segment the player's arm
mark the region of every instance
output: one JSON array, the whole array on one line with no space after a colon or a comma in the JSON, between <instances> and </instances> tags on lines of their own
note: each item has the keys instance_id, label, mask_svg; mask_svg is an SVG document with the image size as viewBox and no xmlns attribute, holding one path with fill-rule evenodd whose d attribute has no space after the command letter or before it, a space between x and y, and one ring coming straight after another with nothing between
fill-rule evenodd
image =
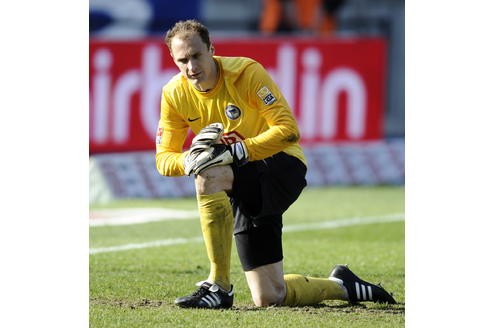
<instances>
[{"instance_id":1,"label":"player's arm","mask_svg":"<svg viewBox=\"0 0 495 328\"><path fill-rule=\"evenodd\" d=\"M269 129L256 137L248 138L244 140L249 156L249 160L259 160L268 157L285 149L289 146L299 141L300 136L296 120L285 98L282 94L279 88L264 68L260 64L256 63L255 65L250 65L249 83L250 87L247 89L249 93L250 105L258 109L262 116L266 119Z\"/></svg>"},{"instance_id":2,"label":"player's arm","mask_svg":"<svg viewBox=\"0 0 495 328\"><path fill-rule=\"evenodd\" d=\"M176 111L166 96L162 93L161 104L161 110L156 139L156 168L161 175L168 176L180 176L185 174L184 167L184 159L188 152L183 152L183 147L189 127L179 114Z\"/></svg>"}]
</instances>

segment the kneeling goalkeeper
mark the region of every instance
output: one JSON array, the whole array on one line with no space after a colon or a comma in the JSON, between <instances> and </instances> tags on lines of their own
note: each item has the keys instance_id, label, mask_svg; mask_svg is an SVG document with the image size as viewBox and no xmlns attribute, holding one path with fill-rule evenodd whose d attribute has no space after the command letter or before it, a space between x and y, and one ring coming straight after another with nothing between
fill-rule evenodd
<instances>
[{"instance_id":1,"label":"kneeling goalkeeper","mask_svg":"<svg viewBox=\"0 0 495 328\"><path fill-rule=\"evenodd\" d=\"M368 301L395 303L394 299L382 288L360 279L345 266L337 265L328 278L316 278L293 274L283 275L282 215L299 196L306 184L306 161L301 147L298 143L299 135L297 124L287 102L270 76L260 64L249 58L215 56L207 28L195 20L179 21L166 33L165 40L172 57L180 72L162 88L161 111L156 143L156 165L160 174L167 176L195 175L195 184L202 231L210 264L210 273L206 280L196 284L199 288L193 294L175 299L177 306L200 308L231 308L235 294L230 279L230 261L233 233L240 259L254 303L258 306L281 305L293 306L315 304L327 299L347 300L351 302ZM184 141L190 128L196 135L189 150L183 152Z\"/></svg>"}]
</instances>

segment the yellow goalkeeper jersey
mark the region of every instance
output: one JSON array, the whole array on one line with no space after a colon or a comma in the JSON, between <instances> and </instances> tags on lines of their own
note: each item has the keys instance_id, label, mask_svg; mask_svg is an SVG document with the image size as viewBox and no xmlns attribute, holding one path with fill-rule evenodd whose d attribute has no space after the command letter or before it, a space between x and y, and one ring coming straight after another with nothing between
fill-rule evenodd
<instances>
[{"instance_id":1,"label":"yellow goalkeeper jersey","mask_svg":"<svg viewBox=\"0 0 495 328\"><path fill-rule=\"evenodd\" d=\"M180 73L173 77L162 89L161 110L156 139L156 166L160 174L167 176L177 176L184 175L184 158L188 152L182 152L189 128L196 134L204 127L212 123L221 122L224 127L223 143L230 144L243 139L246 146L250 161L261 160L282 151L296 157L306 164L306 160L299 142L299 133L296 121L285 98L262 65L251 59L242 57L227 57L213 56L218 65L219 77L214 88L206 92L197 91Z\"/></svg>"}]
</instances>

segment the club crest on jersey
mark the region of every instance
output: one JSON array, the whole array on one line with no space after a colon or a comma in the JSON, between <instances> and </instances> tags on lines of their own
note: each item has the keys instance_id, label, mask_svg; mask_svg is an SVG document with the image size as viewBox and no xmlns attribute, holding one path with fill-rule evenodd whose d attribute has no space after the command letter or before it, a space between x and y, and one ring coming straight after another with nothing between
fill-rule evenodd
<instances>
[{"instance_id":1,"label":"club crest on jersey","mask_svg":"<svg viewBox=\"0 0 495 328\"><path fill-rule=\"evenodd\" d=\"M265 86L263 86L257 93L258 97L263 101L265 105L270 105L274 103L277 99L276 98L269 89Z\"/></svg>"},{"instance_id":2,"label":"club crest on jersey","mask_svg":"<svg viewBox=\"0 0 495 328\"><path fill-rule=\"evenodd\" d=\"M241 112L240 108L234 105L229 104L226 108L225 111L226 116L231 120L235 120L240 117L241 113Z\"/></svg>"}]
</instances>

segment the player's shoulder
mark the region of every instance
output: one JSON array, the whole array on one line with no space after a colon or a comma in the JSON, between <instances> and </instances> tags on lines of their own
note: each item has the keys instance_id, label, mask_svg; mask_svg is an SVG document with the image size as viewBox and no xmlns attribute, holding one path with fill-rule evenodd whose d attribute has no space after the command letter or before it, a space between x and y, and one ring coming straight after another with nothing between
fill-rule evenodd
<instances>
[{"instance_id":1,"label":"player's shoulder","mask_svg":"<svg viewBox=\"0 0 495 328\"><path fill-rule=\"evenodd\" d=\"M163 86L162 91L163 93L170 94L174 93L186 87L186 82L181 73L180 72L175 75Z\"/></svg>"},{"instance_id":2,"label":"player's shoulder","mask_svg":"<svg viewBox=\"0 0 495 328\"><path fill-rule=\"evenodd\" d=\"M261 66L257 61L251 58L245 57L234 57L214 56L221 64L225 75L227 76L231 75L234 76L238 76L240 72L242 72L248 69L254 69Z\"/></svg>"}]
</instances>

